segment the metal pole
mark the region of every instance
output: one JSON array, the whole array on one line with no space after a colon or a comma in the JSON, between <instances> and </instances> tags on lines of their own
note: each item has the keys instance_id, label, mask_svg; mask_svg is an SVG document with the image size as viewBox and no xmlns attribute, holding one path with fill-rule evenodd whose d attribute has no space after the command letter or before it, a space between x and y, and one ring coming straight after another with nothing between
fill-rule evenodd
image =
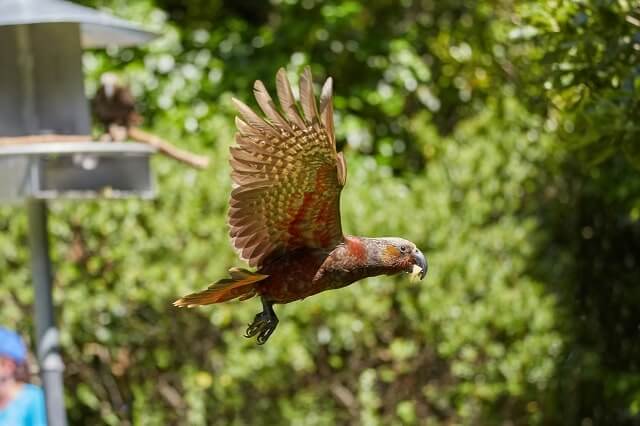
<instances>
[{"instance_id":1,"label":"metal pole","mask_svg":"<svg viewBox=\"0 0 640 426\"><path fill-rule=\"evenodd\" d=\"M32 200L27 202L32 270L35 294L35 309L38 357L46 399L47 417L49 426L67 426L67 421L64 403L63 374L64 365L59 352L59 334L54 322L54 314L52 298L52 272L49 251L47 223L47 208L45 200Z\"/></svg>"}]
</instances>

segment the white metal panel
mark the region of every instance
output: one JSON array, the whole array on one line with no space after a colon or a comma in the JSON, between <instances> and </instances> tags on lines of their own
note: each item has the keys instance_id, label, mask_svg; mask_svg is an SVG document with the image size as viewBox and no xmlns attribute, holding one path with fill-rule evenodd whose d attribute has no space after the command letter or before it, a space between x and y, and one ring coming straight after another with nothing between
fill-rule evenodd
<instances>
[{"instance_id":1,"label":"white metal panel","mask_svg":"<svg viewBox=\"0 0 640 426\"><path fill-rule=\"evenodd\" d=\"M0 26L9 26L48 23L76 23L81 24L82 32L82 47L87 48L105 47L109 45L130 46L146 43L156 37L154 33L147 31L130 22L114 17L110 14L62 0L0 0Z\"/></svg>"},{"instance_id":2,"label":"white metal panel","mask_svg":"<svg viewBox=\"0 0 640 426\"><path fill-rule=\"evenodd\" d=\"M156 151L147 145L132 143L89 142L84 143L52 143L8 146L0 147L0 201L18 201L23 199L92 198L117 198L132 197L151 198L155 196L155 187L150 164L150 156Z\"/></svg>"}]
</instances>

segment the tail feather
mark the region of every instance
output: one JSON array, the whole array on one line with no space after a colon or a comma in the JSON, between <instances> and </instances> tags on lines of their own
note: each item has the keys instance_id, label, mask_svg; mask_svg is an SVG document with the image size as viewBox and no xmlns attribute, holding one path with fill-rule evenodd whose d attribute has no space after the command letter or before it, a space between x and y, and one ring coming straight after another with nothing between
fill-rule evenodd
<instances>
[{"instance_id":1,"label":"tail feather","mask_svg":"<svg viewBox=\"0 0 640 426\"><path fill-rule=\"evenodd\" d=\"M181 307L191 307L223 302L237 298L244 300L254 296L256 283L265 279L269 275L264 275L238 268L232 268L229 271L231 277L220 280L210 285L206 290L184 296L173 303L174 306Z\"/></svg>"}]
</instances>

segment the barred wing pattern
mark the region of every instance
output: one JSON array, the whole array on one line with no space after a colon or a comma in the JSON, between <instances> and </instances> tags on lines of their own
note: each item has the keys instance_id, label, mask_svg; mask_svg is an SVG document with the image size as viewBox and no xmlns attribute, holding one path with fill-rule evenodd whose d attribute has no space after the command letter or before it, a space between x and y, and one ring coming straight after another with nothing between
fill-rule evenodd
<instances>
[{"instance_id":1,"label":"barred wing pattern","mask_svg":"<svg viewBox=\"0 0 640 426\"><path fill-rule=\"evenodd\" d=\"M229 218L231 238L241 257L252 266L260 266L270 254L302 247L323 248L333 247L343 240L339 210L340 192L346 181L346 165L342 153L337 153L333 126L332 81L329 77L322 88L319 110L313 91L311 72L307 66L300 79L300 105L303 115L299 113L284 69L279 70L276 77L277 93L282 110L281 114L261 81L256 81L254 87L255 99L266 117L263 119L242 102L233 100L240 114L236 119L237 132L236 137L237 146L231 147L231 160L233 188L231 195Z\"/></svg>"}]
</instances>

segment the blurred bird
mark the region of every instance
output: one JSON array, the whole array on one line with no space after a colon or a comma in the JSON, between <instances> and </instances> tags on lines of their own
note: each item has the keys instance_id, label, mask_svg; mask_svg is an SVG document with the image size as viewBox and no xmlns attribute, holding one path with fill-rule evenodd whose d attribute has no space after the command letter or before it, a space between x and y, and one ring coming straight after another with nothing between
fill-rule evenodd
<instances>
[{"instance_id":1,"label":"blurred bird","mask_svg":"<svg viewBox=\"0 0 640 426\"><path fill-rule=\"evenodd\" d=\"M107 141L120 142L130 139L150 145L165 155L196 168L207 168L210 159L189 152L179 148L162 138L158 136L143 130L138 127L143 121L141 116L137 113L135 100L129 88L121 84L116 74L106 72L101 77L101 84L92 100L92 110L95 117L104 127L104 135L100 138Z\"/></svg>"},{"instance_id":2,"label":"blurred bird","mask_svg":"<svg viewBox=\"0 0 640 426\"><path fill-rule=\"evenodd\" d=\"M101 85L98 89L92 101L92 111L97 120L103 125L105 133L111 136L112 141L124 141L127 137L128 129L134 126L141 124L142 120L141 116L136 112L135 100L129 88L121 84L117 75L108 72L101 75Z\"/></svg>"},{"instance_id":3,"label":"blurred bird","mask_svg":"<svg viewBox=\"0 0 640 426\"><path fill-rule=\"evenodd\" d=\"M260 80L254 83L254 96L267 119L262 118L239 100L232 99L241 116L236 118L236 145L230 149L233 187L231 192L229 220L232 243L242 259L258 271L235 268L230 269L230 277L211 284L206 290L188 295L174 302L174 306L189 307L223 302L235 299L244 300L257 295L261 298L263 310L247 328L245 337L257 337L258 344L264 344L279 324L272 305L293 302L326 290L341 288L367 277L407 272L422 279L427 274L427 263L423 254L412 242L399 238L372 238L343 235L339 207L341 191L346 182L347 171L343 152L337 153L334 130L332 99L332 79L328 78L323 86L318 107L313 90L311 71L307 66L300 79L300 105L296 104L284 68L277 72L276 85L281 111L277 107Z\"/></svg>"}]
</instances>

